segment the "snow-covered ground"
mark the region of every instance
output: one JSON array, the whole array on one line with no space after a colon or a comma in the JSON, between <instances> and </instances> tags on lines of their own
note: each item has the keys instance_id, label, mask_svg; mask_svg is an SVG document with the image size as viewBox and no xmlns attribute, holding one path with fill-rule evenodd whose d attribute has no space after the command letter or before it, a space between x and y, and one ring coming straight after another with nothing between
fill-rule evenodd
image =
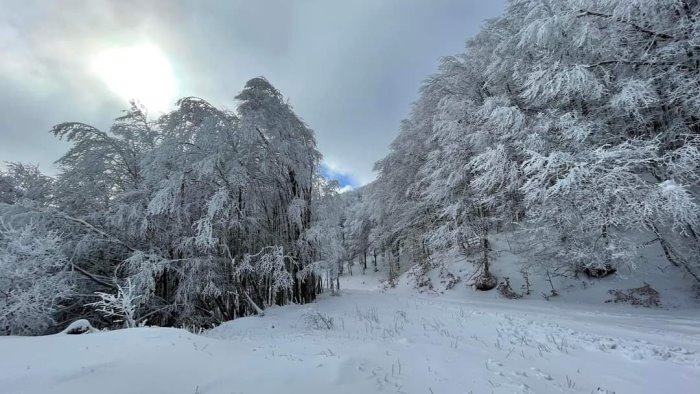
<instances>
[{"instance_id":1,"label":"snow-covered ground","mask_svg":"<svg viewBox=\"0 0 700 394\"><path fill-rule=\"evenodd\" d=\"M518 293L524 293L524 280L522 272L525 268L529 275L530 288L531 294L513 303L519 308L531 302L554 305L567 309L582 307L622 313L644 314L647 309L641 308L630 308L629 305L609 303L614 297L610 294L610 290L626 290L641 287L648 283L657 292L661 309L686 309L688 314L700 314L700 288L694 288L695 281L681 268L672 266L666 259L658 244L651 244L639 250L635 260L635 266L619 265L617 273L604 278L592 279L581 273L574 279L570 274L558 275L553 271L551 275L552 285L547 281L546 268L535 264L528 266L528 254L522 250L525 246L509 233L503 233L492 239L493 251L489 254L492 259L491 271L501 282L505 277L509 278L513 290ZM433 255L434 266L423 278L424 286L418 290L425 294L439 295L462 300L485 301L502 300L502 296L496 291L476 292L466 284L473 272L475 266L466 260L474 261L480 258L478 254L466 257L452 252L446 252ZM403 265L410 271L400 277L396 292L407 293L415 293L417 278L411 273L410 260ZM550 295L553 284L559 296L550 298L550 302L544 302L543 294ZM447 290L450 281L449 274L461 281ZM645 243L646 238L640 237L639 244ZM355 277L346 279L354 283ZM380 260L380 269L384 269Z\"/></svg>"},{"instance_id":2,"label":"snow-covered ground","mask_svg":"<svg viewBox=\"0 0 700 394\"><path fill-rule=\"evenodd\" d=\"M158 393L365 393L384 392L441 394L452 393L593 393L602 392L633 393L694 393L700 386L700 314L690 309L653 310L625 308L608 304L596 306L559 304L536 300L464 299L461 292L440 295L418 294L405 288L381 292L376 276L356 274L344 280L345 291L339 296L325 296L316 304L268 309L265 316L234 320L199 336L179 329L143 328L79 335L58 335L39 337L0 337L0 392L5 394Z\"/></svg>"}]
</instances>

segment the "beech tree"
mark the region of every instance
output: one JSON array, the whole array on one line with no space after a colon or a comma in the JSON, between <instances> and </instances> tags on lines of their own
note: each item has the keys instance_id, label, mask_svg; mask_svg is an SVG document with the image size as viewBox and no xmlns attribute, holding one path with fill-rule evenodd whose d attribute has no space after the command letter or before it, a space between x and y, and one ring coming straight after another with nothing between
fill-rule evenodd
<instances>
[{"instance_id":1,"label":"beech tree","mask_svg":"<svg viewBox=\"0 0 700 394\"><path fill-rule=\"evenodd\" d=\"M69 296L68 308L60 310L61 320L86 315L104 324L112 324L114 315L122 316L130 327L145 317L150 323L165 325L191 324L204 326L262 311L267 305L312 301L322 289L323 270L316 269L329 240L319 242L310 235L312 224L323 221L317 215L336 186L326 184L318 173L320 157L313 134L282 96L264 77L250 80L239 95L237 111L220 110L201 98L187 97L178 101L176 110L151 120L145 108L135 103L105 131L77 122L58 124L51 133L73 144L58 162L61 173L53 180L40 174L34 167L14 165L1 175L0 194L5 204L24 201L22 207L5 210L2 218L39 217L45 229L34 234L50 247L72 251L66 260L56 259L78 278L79 290ZM24 258L9 240L3 250L14 262ZM123 301L128 287L129 300L138 299L138 304L125 309ZM58 315L44 307L47 321ZM19 237L13 229L1 239ZM56 281L64 277L52 271L49 277ZM7 263L5 269L18 265ZM56 292L62 298L68 293Z\"/></svg>"},{"instance_id":2,"label":"beech tree","mask_svg":"<svg viewBox=\"0 0 700 394\"><path fill-rule=\"evenodd\" d=\"M11 204L21 203L39 206L45 206L51 203L54 196L54 180L40 172L38 166L19 163L7 163L7 168L4 170L0 170L0 203Z\"/></svg>"},{"instance_id":3,"label":"beech tree","mask_svg":"<svg viewBox=\"0 0 700 394\"><path fill-rule=\"evenodd\" d=\"M573 275L580 270L633 266L646 234L660 244L668 260L697 279L700 267L697 225L698 168L697 153L698 141L697 98L693 87L698 85L697 17L700 7L696 1L660 1L656 2L523 0L510 2L505 14L488 22L477 36L468 42L465 53L443 59L439 73L428 78L409 118L404 122L388 156L377 164L379 175L374 196L386 226L382 250L406 252L409 238L427 239L432 251L456 247L472 254L479 246L487 263L488 237L498 231L518 231L531 241L530 257L549 268Z\"/></svg>"}]
</instances>

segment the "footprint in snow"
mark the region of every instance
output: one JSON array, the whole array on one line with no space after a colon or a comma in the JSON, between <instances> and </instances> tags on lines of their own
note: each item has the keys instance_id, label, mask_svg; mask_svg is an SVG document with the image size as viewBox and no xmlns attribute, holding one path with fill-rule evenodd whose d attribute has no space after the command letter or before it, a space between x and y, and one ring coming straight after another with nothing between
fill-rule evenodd
<instances>
[{"instance_id":1,"label":"footprint in snow","mask_svg":"<svg viewBox=\"0 0 700 394\"><path fill-rule=\"evenodd\" d=\"M490 359L488 359L486 363L487 367L487 369L491 370L492 369L496 369L502 367L503 365L502 363L496 360Z\"/></svg>"},{"instance_id":2,"label":"footprint in snow","mask_svg":"<svg viewBox=\"0 0 700 394\"><path fill-rule=\"evenodd\" d=\"M496 360L490 359L488 359L486 363L486 368L490 371L491 371L497 376L504 376L504 375L499 369L504 366L503 365L502 363Z\"/></svg>"},{"instance_id":3,"label":"footprint in snow","mask_svg":"<svg viewBox=\"0 0 700 394\"><path fill-rule=\"evenodd\" d=\"M531 368L531 369L535 374L538 377L542 379L550 381L553 380L553 379L550 374L543 371L537 368Z\"/></svg>"}]
</instances>

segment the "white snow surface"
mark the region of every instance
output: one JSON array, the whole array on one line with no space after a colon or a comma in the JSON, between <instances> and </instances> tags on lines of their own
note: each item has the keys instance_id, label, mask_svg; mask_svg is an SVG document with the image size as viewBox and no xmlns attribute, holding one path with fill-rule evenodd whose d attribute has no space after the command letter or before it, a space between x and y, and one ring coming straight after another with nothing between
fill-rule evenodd
<instances>
[{"instance_id":1,"label":"white snow surface","mask_svg":"<svg viewBox=\"0 0 700 394\"><path fill-rule=\"evenodd\" d=\"M616 305L571 305L534 299L512 300L481 297L467 298L468 289L442 294L418 293L405 286L382 292L376 276L356 274L345 278L341 296L325 295L315 304L267 309L265 316L234 320L200 335L172 328L138 328L79 335L56 335L40 337L0 337L0 392L5 394L158 393L206 394L211 393L428 393L694 393L700 386L700 313L695 309L647 309ZM314 312L334 320L330 330L309 323Z\"/></svg>"}]
</instances>

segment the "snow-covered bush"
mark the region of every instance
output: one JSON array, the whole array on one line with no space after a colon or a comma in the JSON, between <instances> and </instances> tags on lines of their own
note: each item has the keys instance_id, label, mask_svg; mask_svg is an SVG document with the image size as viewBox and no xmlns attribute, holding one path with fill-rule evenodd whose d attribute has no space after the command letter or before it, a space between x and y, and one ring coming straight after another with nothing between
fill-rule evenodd
<instances>
[{"instance_id":1,"label":"snow-covered bush","mask_svg":"<svg viewBox=\"0 0 700 394\"><path fill-rule=\"evenodd\" d=\"M132 283L128 278L124 287L116 283L117 294L112 294L100 292L95 293L101 300L86 305L94 308L105 317L111 319L118 323L122 323L125 328L132 328L137 327L136 313L144 295L136 295L135 288Z\"/></svg>"},{"instance_id":2,"label":"snow-covered bush","mask_svg":"<svg viewBox=\"0 0 700 394\"><path fill-rule=\"evenodd\" d=\"M61 250L62 239L58 233L47 231L32 223L17 227L0 219L0 332L12 335L37 335L43 333L54 324L54 315L61 306L61 302L73 295L73 284L68 260Z\"/></svg>"},{"instance_id":3,"label":"snow-covered bush","mask_svg":"<svg viewBox=\"0 0 700 394\"><path fill-rule=\"evenodd\" d=\"M69 324L61 333L68 335L81 335L81 334L97 332L98 330L94 328L88 320L84 319L79 319Z\"/></svg>"},{"instance_id":4,"label":"snow-covered bush","mask_svg":"<svg viewBox=\"0 0 700 394\"><path fill-rule=\"evenodd\" d=\"M614 297L606 301L606 303L628 303L635 306L652 307L660 307L661 305L660 295L658 291L650 286L652 285L645 282L643 286L624 290L616 289L609 290L609 294Z\"/></svg>"},{"instance_id":5,"label":"snow-covered bush","mask_svg":"<svg viewBox=\"0 0 700 394\"><path fill-rule=\"evenodd\" d=\"M517 299L522 298L522 295L515 292L511 287L509 278L505 276L504 280L499 283L497 287L498 292L504 297L510 299Z\"/></svg>"},{"instance_id":6,"label":"snow-covered bush","mask_svg":"<svg viewBox=\"0 0 700 394\"><path fill-rule=\"evenodd\" d=\"M311 329L318 330L332 330L334 327L334 321L333 317L327 315L321 312L317 311L309 310L304 313L302 317L303 317L306 327Z\"/></svg>"}]
</instances>

